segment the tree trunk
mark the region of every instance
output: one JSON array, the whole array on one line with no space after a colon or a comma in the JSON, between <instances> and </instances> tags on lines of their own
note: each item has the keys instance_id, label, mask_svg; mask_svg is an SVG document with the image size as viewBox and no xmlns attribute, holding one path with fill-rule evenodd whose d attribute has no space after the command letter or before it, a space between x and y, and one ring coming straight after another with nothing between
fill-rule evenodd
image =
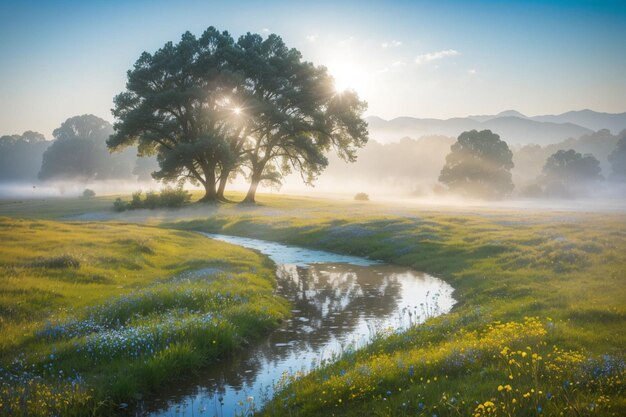
<instances>
[{"instance_id":1,"label":"tree trunk","mask_svg":"<svg viewBox=\"0 0 626 417\"><path fill-rule=\"evenodd\" d=\"M255 197L257 189L261 179L262 173L262 169L254 171L251 177L251 181L249 189L246 196L242 202L243 203L255 203Z\"/></svg>"},{"instance_id":2,"label":"tree trunk","mask_svg":"<svg viewBox=\"0 0 626 417\"><path fill-rule=\"evenodd\" d=\"M217 199L221 201L227 202L230 200L228 200L224 197L224 193L230 172L222 172L220 176L218 189L217 190Z\"/></svg>"},{"instance_id":3,"label":"tree trunk","mask_svg":"<svg viewBox=\"0 0 626 417\"><path fill-rule=\"evenodd\" d=\"M206 176L206 180L203 184L205 189L205 195L198 201L205 203L213 203L218 201L218 196L216 188L215 173L207 173Z\"/></svg>"}]
</instances>

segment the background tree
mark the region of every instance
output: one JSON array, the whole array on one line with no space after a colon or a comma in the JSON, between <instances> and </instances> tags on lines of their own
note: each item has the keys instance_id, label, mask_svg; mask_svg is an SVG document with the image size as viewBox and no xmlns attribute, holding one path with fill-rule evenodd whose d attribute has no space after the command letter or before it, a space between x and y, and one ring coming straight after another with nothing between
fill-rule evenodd
<instances>
[{"instance_id":1,"label":"background tree","mask_svg":"<svg viewBox=\"0 0 626 417\"><path fill-rule=\"evenodd\" d=\"M106 140L114 132L110 123L93 115L83 115L69 118L58 128L53 131L55 140L44 153L39 176L40 180L61 179L101 180L108 179L127 179L132 177L131 173L135 158L132 152L127 152L121 155L113 156L109 153L106 147Z\"/></svg>"},{"instance_id":2,"label":"background tree","mask_svg":"<svg viewBox=\"0 0 626 417\"><path fill-rule=\"evenodd\" d=\"M357 149L365 145L368 139L367 124L361 117L367 106L353 91L337 93L332 78L325 67L316 67L311 63L303 61L299 51L287 48L279 36L272 34L264 40L261 36L249 33L238 40L237 67L242 69L244 80L240 98L247 123L244 135L243 150L245 164L249 170L250 187L244 201L254 202L258 185L262 181L279 182L282 177L294 170L300 173L305 183L310 184L328 164L325 153L333 147L341 159L354 162Z\"/></svg>"},{"instance_id":3,"label":"background tree","mask_svg":"<svg viewBox=\"0 0 626 417\"><path fill-rule=\"evenodd\" d=\"M514 166L512 159L512 153L507 144L500 139L499 135L493 133L489 130L478 131L472 130L461 134L451 147L451 151L446 158L446 163L440 173L439 180L453 190L468 195L492 198L500 198L510 193L514 187L511 174L511 170Z\"/></svg>"},{"instance_id":4,"label":"background tree","mask_svg":"<svg viewBox=\"0 0 626 417\"><path fill-rule=\"evenodd\" d=\"M41 166L44 152L51 143L46 141L43 135L37 132L27 131L20 135L9 135L0 137L0 181L9 182L23 182L36 180Z\"/></svg>"},{"instance_id":5,"label":"background tree","mask_svg":"<svg viewBox=\"0 0 626 417\"><path fill-rule=\"evenodd\" d=\"M112 149L119 149L136 144L140 155L156 155L160 169L153 174L154 178L168 182L189 180L203 185L206 191L202 201L217 201L216 181L219 171L219 162L231 158L227 137L234 132L226 115L234 112L226 103L226 98L232 93L234 86L229 60L233 52L234 41L226 31L221 33L211 27L198 39L187 31L176 46L170 42L153 54L144 52L129 72L126 90L114 98L115 134L110 137L107 145Z\"/></svg>"},{"instance_id":6,"label":"background tree","mask_svg":"<svg viewBox=\"0 0 626 417\"><path fill-rule=\"evenodd\" d=\"M619 180L626 180L626 130L620 133L616 148L612 152L608 157L610 163L612 168L612 177Z\"/></svg>"},{"instance_id":7,"label":"background tree","mask_svg":"<svg viewBox=\"0 0 626 417\"><path fill-rule=\"evenodd\" d=\"M592 155L588 154L584 156L572 149L568 150L559 150L553 154L547 159L542 171L545 181L559 181L565 184L575 184L599 180L603 179L599 161Z\"/></svg>"},{"instance_id":8,"label":"background tree","mask_svg":"<svg viewBox=\"0 0 626 417\"><path fill-rule=\"evenodd\" d=\"M141 182L147 182L153 180L152 174L159 170L159 166L158 162L155 157L144 156L144 157L138 157L132 172L132 173L137 176L137 180Z\"/></svg>"}]
</instances>

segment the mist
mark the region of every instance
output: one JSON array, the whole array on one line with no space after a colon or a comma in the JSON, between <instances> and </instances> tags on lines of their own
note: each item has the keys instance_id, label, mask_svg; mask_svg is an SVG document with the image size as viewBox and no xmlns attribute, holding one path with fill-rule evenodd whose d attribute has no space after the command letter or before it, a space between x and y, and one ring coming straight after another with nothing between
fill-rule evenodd
<instances>
[{"instance_id":1,"label":"mist","mask_svg":"<svg viewBox=\"0 0 626 417\"><path fill-rule=\"evenodd\" d=\"M348 163L333 154L329 155L329 165L311 185L305 185L299 173L292 173L284 177L281 185L261 183L260 192L271 194L307 195L351 200L358 193L366 193L372 202L379 203L433 206L527 208L594 210L618 210L626 208L626 185L612 174L608 157L616 147L620 135L613 135L607 129L545 146L533 144L512 146L514 167L511 171L515 189L506 199L488 200L460 195L446 189L438 179L452 145L456 140L453 136L429 135L414 139L404 137L395 142L383 144L371 138L366 146L358 151L356 163ZM0 180L0 199L80 198L86 189L94 190L96 196L117 195L128 195L137 191L158 191L167 184L147 179L145 173L140 181L136 174L127 179L100 180L80 178L68 178L61 180L41 181L31 177L31 181ZM565 198L561 196L528 196L528 190L541 176L542 168L547 158L559 149L573 149L581 153L594 155L598 158L604 180L582 185L574 190ZM230 192L245 193L249 182L242 174L227 184ZM152 169L156 168L155 161L145 163L141 157L136 165L145 165ZM186 190L202 190L197 186L188 182L184 185Z\"/></svg>"}]
</instances>

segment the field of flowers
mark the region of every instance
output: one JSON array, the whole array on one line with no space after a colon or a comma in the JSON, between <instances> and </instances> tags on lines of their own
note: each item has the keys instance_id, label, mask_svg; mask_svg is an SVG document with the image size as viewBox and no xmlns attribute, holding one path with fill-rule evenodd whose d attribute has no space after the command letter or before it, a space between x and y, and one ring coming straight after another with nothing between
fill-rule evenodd
<instances>
[{"instance_id":1,"label":"field of flowers","mask_svg":"<svg viewBox=\"0 0 626 417\"><path fill-rule=\"evenodd\" d=\"M0 270L0 329L3 335L0 347L0 416L61 416L110 414L112 410L129 407L138 395L144 395L177 377L194 371L248 343L275 327L288 313L286 303L272 294L274 279L272 265L256 253L219 242L214 242L196 234L129 225L18 220L2 218L0 222Z\"/></svg>"},{"instance_id":2,"label":"field of flowers","mask_svg":"<svg viewBox=\"0 0 626 417\"><path fill-rule=\"evenodd\" d=\"M0 220L0 331L0 410L7 415L76 415L105 414L131 403L135 394L157 390L160 384L207 363L274 325L288 313L283 302L272 296L272 268L253 252L211 241L183 230L197 230L245 236L379 259L434 274L451 283L457 304L452 312L400 333L388 328L369 347L347 352L334 363L326 363L308 375L286 373L278 384L278 395L258 413L266 415L403 416L626 416L626 303L626 215L618 212L545 211L497 209L425 208L294 197L260 196L261 205L244 207L231 205L202 208L194 207L176 212L113 214L102 211L111 201L102 199L74 207L69 201L25 202L0 208L5 215L31 217L35 220ZM87 218L114 218L118 223L62 223L38 220L38 216L57 218L70 214ZM119 223L124 220L153 225L150 227Z\"/></svg>"},{"instance_id":3,"label":"field of flowers","mask_svg":"<svg viewBox=\"0 0 626 417\"><path fill-rule=\"evenodd\" d=\"M278 387L280 393L262 410L263 415L402 416L626 416L626 230L626 215L619 213L595 213L523 210L525 211L448 208L437 210L307 199L269 198L266 206L245 212L226 209L207 219L171 223L167 226L261 238L353 255L368 256L435 274L452 283L458 303L451 313L397 335L392 329L365 349L346 353L338 362L324 366L308 375L285 375Z\"/></svg>"}]
</instances>

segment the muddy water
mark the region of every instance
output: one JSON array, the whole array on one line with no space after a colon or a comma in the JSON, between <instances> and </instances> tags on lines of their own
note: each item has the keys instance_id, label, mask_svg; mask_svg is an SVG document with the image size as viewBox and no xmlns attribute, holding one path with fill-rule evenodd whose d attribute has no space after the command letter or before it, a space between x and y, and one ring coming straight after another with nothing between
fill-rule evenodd
<instances>
[{"instance_id":1,"label":"muddy water","mask_svg":"<svg viewBox=\"0 0 626 417\"><path fill-rule=\"evenodd\" d=\"M311 250L259 240L222 235L206 234L211 238L258 250L271 258L277 265L277 293L292 302L292 318L262 341L228 360L220 363L196 377L191 382L180 384L161 398L150 402L146 410L139 410L139 415L160 416L223 416L248 415L252 410L260 408L273 395L273 387L285 372L307 371L344 351L366 345L378 331L400 331L427 318L448 312L453 307L452 287L438 278L402 267L389 265L363 258L333 254L328 252Z\"/></svg>"}]
</instances>

